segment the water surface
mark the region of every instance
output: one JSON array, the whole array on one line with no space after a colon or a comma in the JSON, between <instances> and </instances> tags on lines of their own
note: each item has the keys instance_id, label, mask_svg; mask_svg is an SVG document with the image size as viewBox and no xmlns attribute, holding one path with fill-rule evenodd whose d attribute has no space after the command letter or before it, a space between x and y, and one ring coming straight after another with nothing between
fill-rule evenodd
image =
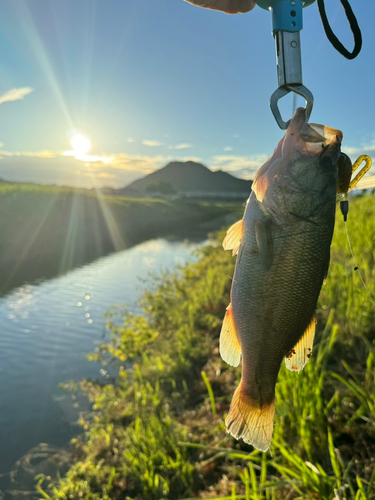
<instances>
[{"instance_id":1,"label":"water surface","mask_svg":"<svg viewBox=\"0 0 375 500\"><path fill-rule=\"evenodd\" d=\"M156 239L145 242L130 249L101 258L95 262L72 271L63 276L40 283L28 284L15 289L0 300L0 472L10 471L17 459L41 442L62 446L81 430L75 424L80 409L78 400L72 400L72 395L58 388L59 383L91 377L98 378L106 375L98 363L88 362L85 357L106 334L104 312L112 305L126 303L132 312L139 312L138 302L144 284L138 278L146 278L149 273L183 264L191 257L192 252L200 243Z\"/></svg>"}]
</instances>

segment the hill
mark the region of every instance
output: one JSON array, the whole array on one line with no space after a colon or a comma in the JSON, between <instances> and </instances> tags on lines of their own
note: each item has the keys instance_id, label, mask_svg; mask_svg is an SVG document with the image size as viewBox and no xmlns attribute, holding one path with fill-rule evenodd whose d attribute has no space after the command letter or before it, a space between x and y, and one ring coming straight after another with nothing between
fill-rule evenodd
<instances>
[{"instance_id":1,"label":"hill","mask_svg":"<svg viewBox=\"0 0 375 500\"><path fill-rule=\"evenodd\" d=\"M189 196L194 195L213 195L217 194L222 195L227 194L231 196L238 194L240 196L247 197L251 189L252 181L245 180L237 178L223 171L217 171L213 172L203 165L192 161L182 162L175 161L141 179L135 181L124 188L117 190L117 194L128 195L143 195L147 193L152 193L171 194L175 193L182 194Z\"/></svg>"}]
</instances>

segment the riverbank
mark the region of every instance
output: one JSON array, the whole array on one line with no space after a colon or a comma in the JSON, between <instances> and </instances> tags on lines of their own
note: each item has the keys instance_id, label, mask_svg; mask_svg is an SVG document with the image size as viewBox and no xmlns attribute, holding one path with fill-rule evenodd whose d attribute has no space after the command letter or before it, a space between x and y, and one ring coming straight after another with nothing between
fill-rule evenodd
<instances>
[{"instance_id":1,"label":"riverbank","mask_svg":"<svg viewBox=\"0 0 375 500\"><path fill-rule=\"evenodd\" d=\"M375 498L375 317L374 306L362 284L347 244L344 224L338 215L332 250L332 260L327 282L320 297L317 314L318 322L313 356L301 374L291 373L282 366L277 386L277 411L271 453L262 453L226 435L224 422L240 371L225 364L219 357L218 338L225 309L229 302L230 277L233 271L234 259L219 246L223 234L219 235L216 245L202 248L198 262L185 267L175 274L165 274L151 284L142 302L146 316L127 316L121 325L112 314L107 317L112 340L90 355L90 359L117 367L117 375L110 385L84 380L80 385L93 403L93 413L81 415L80 422L86 434L72 441L73 464L65 477L54 481L40 475L37 489L46 498L103 500L116 499L156 500L192 498L235 499L338 499L369 500ZM375 294L374 252L375 216L374 196L366 196L352 200L348 226L359 269L371 294Z\"/></svg>"},{"instance_id":2,"label":"riverbank","mask_svg":"<svg viewBox=\"0 0 375 500\"><path fill-rule=\"evenodd\" d=\"M205 222L211 221L232 211L231 205L216 203L193 202L181 199L172 201L156 199L105 196L85 190L28 184L4 183L0 185L0 274L0 295L26 281L55 277L107 254L125 249L145 240L178 232L181 228L188 229Z\"/></svg>"}]
</instances>

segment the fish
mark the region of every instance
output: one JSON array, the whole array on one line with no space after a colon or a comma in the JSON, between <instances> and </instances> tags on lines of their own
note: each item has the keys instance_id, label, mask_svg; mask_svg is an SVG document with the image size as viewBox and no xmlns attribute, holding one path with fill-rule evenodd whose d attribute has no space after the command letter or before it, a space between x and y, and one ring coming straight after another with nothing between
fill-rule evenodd
<instances>
[{"instance_id":1,"label":"fish","mask_svg":"<svg viewBox=\"0 0 375 500\"><path fill-rule=\"evenodd\" d=\"M205 8L219 11L224 12L228 14L239 14L248 12L252 10L256 5L256 0L184 0L189 3L197 6Z\"/></svg>"},{"instance_id":2,"label":"fish","mask_svg":"<svg viewBox=\"0 0 375 500\"><path fill-rule=\"evenodd\" d=\"M236 439L240 439L260 450L267 451L271 444L275 411L275 387L283 359L288 370L299 372L303 369L312 354L316 320L315 312L320 291L328 272L330 257L330 249L335 222L336 196L343 135L341 131L326 126L308 123L305 108L298 108L290 122L284 137L279 142L272 156L257 172L243 217L229 229L222 246L237 256L231 291L231 302L226 311L220 335L220 355L228 365L238 366L242 358L242 372L240 382L234 393L225 423L227 431Z\"/></svg>"}]
</instances>

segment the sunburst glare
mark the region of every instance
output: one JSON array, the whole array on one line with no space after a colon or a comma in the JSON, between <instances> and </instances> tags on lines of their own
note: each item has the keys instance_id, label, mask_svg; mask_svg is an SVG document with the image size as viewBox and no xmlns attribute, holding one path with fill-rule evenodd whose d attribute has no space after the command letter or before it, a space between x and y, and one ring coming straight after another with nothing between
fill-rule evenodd
<instances>
[{"instance_id":1,"label":"sunburst glare","mask_svg":"<svg viewBox=\"0 0 375 500\"><path fill-rule=\"evenodd\" d=\"M90 151L91 147L91 143L89 139L83 135L78 133L76 133L71 137L70 142L74 153L76 157L85 156Z\"/></svg>"}]
</instances>

